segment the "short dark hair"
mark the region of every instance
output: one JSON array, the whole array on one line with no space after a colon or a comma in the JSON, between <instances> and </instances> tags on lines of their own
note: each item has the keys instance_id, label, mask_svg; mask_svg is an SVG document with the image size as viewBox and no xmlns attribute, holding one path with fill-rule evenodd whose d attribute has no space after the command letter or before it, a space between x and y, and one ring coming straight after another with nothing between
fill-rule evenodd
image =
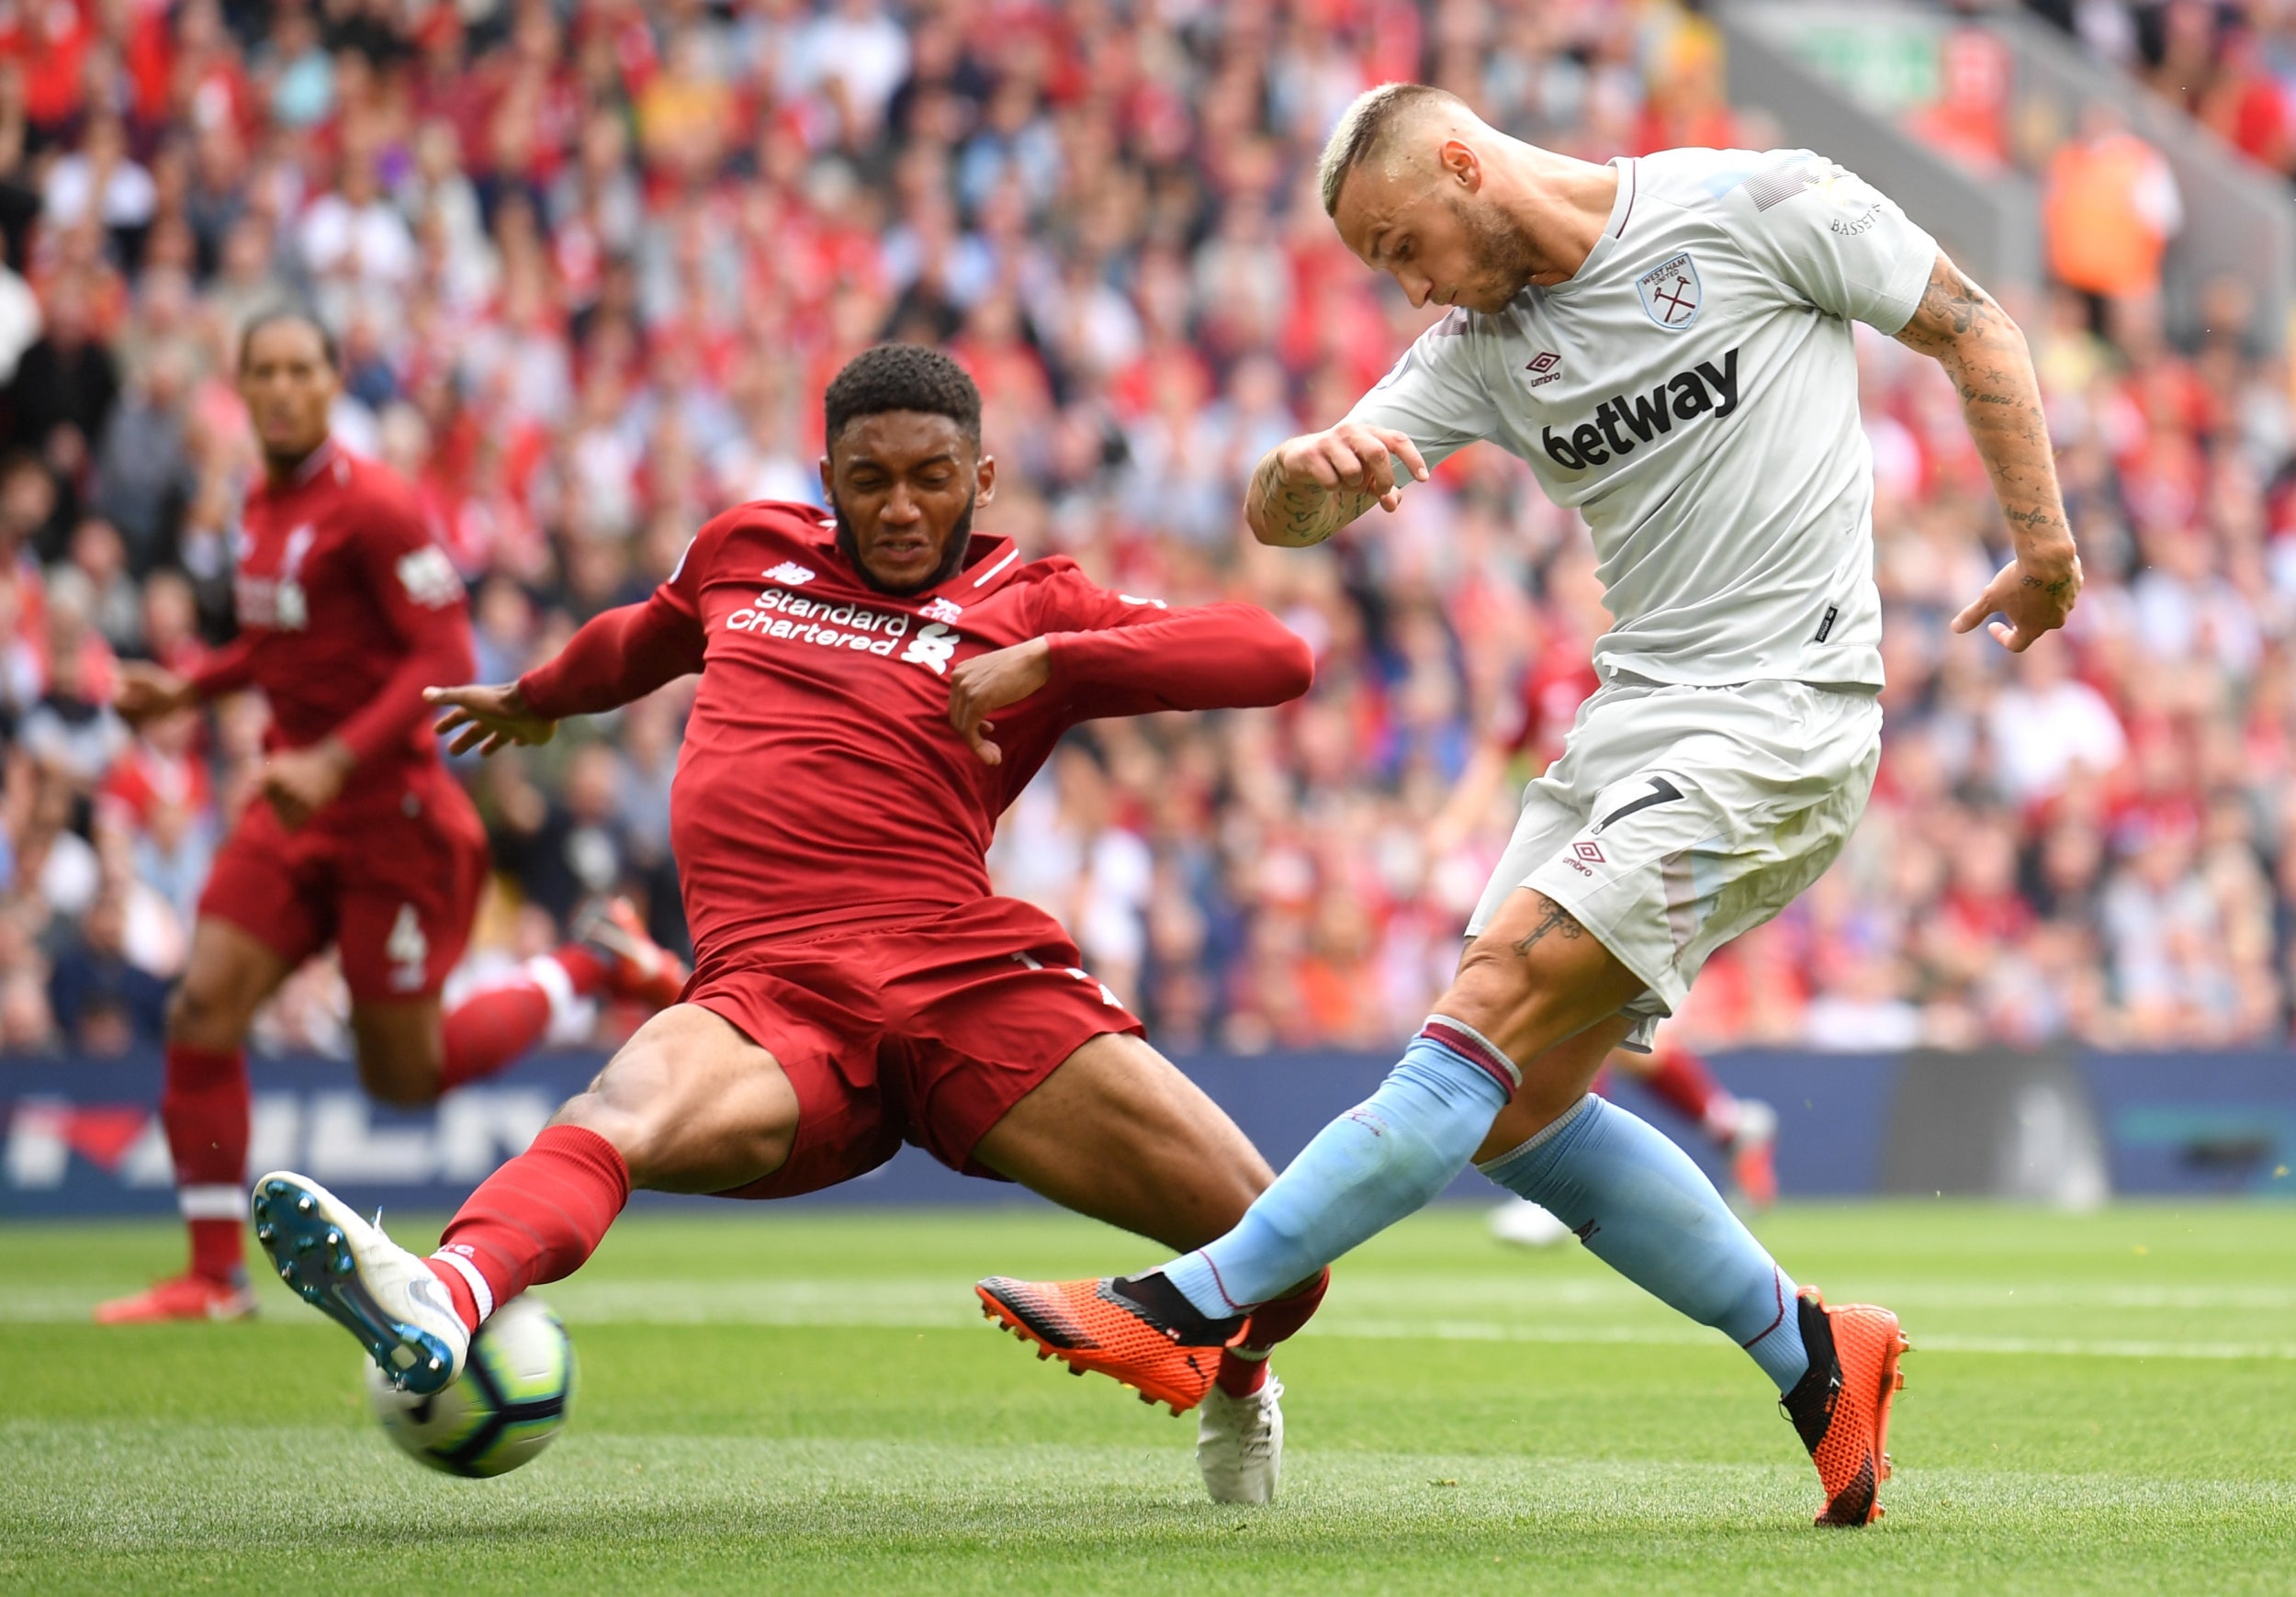
<instances>
[{"instance_id":1,"label":"short dark hair","mask_svg":"<svg viewBox=\"0 0 2296 1597\"><path fill-rule=\"evenodd\" d=\"M314 310L296 305L275 305L257 310L242 327L238 351L238 368L243 372L247 365L253 337L266 327L287 322L298 322L308 326L317 332L321 343L323 356L329 369L341 371L341 361L337 342L332 332Z\"/></svg>"},{"instance_id":2,"label":"short dark hair","mask_svg":"<svg viewBox=\"0 0 2296 1597\"><path fill-rule=\"evenodd\" d=\"M975 383L961 365L942 351L915 343L886 343L871 348L849 362L829 383L824 394L825 441L833 444L851 420L895 410L917 411L951 418L976 447L981 441L981 397Z\"/></svg>"}]
</instances>

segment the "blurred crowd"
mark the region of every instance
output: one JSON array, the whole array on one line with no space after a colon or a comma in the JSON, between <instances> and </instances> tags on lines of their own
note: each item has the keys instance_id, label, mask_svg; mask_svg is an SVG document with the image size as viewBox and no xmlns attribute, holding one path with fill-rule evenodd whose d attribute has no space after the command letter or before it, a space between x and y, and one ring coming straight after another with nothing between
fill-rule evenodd
<instances>
[{"instance_id":1,"label":"blurred crowd","mask_svg":"<svg viewBox=\"0 0 2296 1597\"><path fill-rule=\"evenodd\" d=\"M2094 57L2134 75L2159 96L2182 108L2246 156L2285 177L2296 179L2296 6L2284 0L2026 0L2033 11L2076 37Z\"/></svg>"},{"instance_id":2,"label":"blurred crowd","mask_svg":"<svg viewBox=\"0 0 2296 1597\"><path fill-rule=\"evenodd\" d=\"M1393 1042L1441 986L1523 781L1559 745L1604 619L1583 529L1494 449L1469 449L1385 515L1311 554L1251 546L1237 509L1249 467L1282 436L1336 420L1424 322L1338 244L1306 178L1327 128L1360 88L1413 75L1454 88L1506 129L1593 160L1687 144L1769 146L1777 135L1726 106L1712 28L1669 5L1613 0L48 0L0 9L0 1051L119 1051L153 1033L213 847L248 787L264 711L245 701L130 734L105 708L118 658L187 662L228 635L232 523L255 463L231 375L240 321L275 299L317 305L345 352L338 434L408 476L471 588L482 678L507 680L601 609L641 598L709 513L743 499L817 497L818 392L843 360L886 336L945 342L979 378L1003 488L990 524L1136 592L1266 603L1313 644L1316 690L1284 710L1097 725L1072 737L1008 816L993 859L1000 885L1064 917L1096 970L1176 1050ZM1695 1040L1858 1047L2051 1040L2200 1046L2286 1037L2296 947L2296 526L2287 368L2247 340L2234 286L2205 345L2170 348L2144 293L2013 305L2033 338L2089 581L2070 635L2018 658L1945 627L2002 555L1999 523L1950 388L1935 366L1861 329L1888 635L1887 754L1870 815L1840 864L1781 919L1716 957L1678 1026ZM466 773L491 828L500 876L478 931L478 965L546 948L588 895L632 892L665 941L681 941L667 799L690 684ZM339 1042L340 996L323 962L298 978L263 1023L273 1045Z\"/></svg>"}]
</instances>

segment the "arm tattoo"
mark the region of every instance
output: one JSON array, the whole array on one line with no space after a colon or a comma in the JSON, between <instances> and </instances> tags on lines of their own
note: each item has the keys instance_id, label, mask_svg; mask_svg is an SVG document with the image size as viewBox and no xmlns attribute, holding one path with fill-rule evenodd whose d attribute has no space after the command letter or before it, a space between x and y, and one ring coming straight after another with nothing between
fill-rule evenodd
<instances>
[{"instance_id":1,"label":"arm tattoo","mask_svg":"<svg viewBox=\"0 0 2296 1597\"><path fill-rule=\"evenodd\" d=\"M1911 347L1939 358L1967 334L2004 331L2012 324L1990 296L1941 253L1912 316L1896 336ZM1991 371L1989 377L2003 375Z\"/></svg>"},{"instance_id":2,"label":"arm tattoo","mask_svg":"<svg viewBox=\"0 0 2296 1597\"><path fill-rule=\"evenodd\" d=\"M1569 940L1575 940L1586 935L1584 928L1570 913L1548 898L1541 920L1529 932L1512 945L1517 955L1528 955L1533 948L1550 933L1555 933Z\"/></svg>"},{"instance_id":3,"label":"arm tattoo","mask_svg":"<svg viewBox=\"0 0 2296 1597\"><path fill-rule=\"evenodd\" d=\"M1322 542L1379 501L1376 494L1311 486L1302 487L1284 482L1273 452L1256 468L1247 494L1247 521L1263 542L1289 546L1306 546Z\"/></svg>"},{"instance_id":4,"label":"arm tattoo","mask_svg":"<svg viewBox=\"0 0 2296 1597\"><path fill-rule=\"evenodd\" d=\"M1973 441L1986 466L2002 512L2021 557L2070 557L2072 541L2054 469L2054 453L2032 360L2021 333L1998 303L1941 253L1912 317L1896 336L1903 343L1939 361L1954 383ZM2061 600L2075 584L2069 574L2046 581L2028 573L2023 583Z\"/></svg>"}]
</instances>

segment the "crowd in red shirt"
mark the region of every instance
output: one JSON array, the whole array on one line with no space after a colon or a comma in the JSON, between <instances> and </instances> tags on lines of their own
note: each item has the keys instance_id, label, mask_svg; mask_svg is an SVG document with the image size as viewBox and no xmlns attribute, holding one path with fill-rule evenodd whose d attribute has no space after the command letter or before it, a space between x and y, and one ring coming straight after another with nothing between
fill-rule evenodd
<instances>
[{"instance_id":1,"label":"crowd in red shirt","mask_svg":"<svg viewBox=\"0 0 2296 1597\"><path fill-rule=\"evenodd\" d=\"M882 0L45 0L0 15L0 1049L121 1048L152 1027L222 815L244 800L264 713L244 701L132 738L101 707L121 654L190 667L228 635L231 535L255 462L231 379L236 328L252 309L287 297L316 304L343 343L340 440L400 470L473 594L481 678L503 681L554 651L580 619L646 594L709 513L744 499L816 499L820 388L843 360L885 336L944 342L980 379L1003 489L984 527L1077 559L1097 580L1176 602L1244 597L1275 609L1316 651L1315 692L1284 710L1100 724L1071 737L1008 816L993 861L1000 884L1061 914L1094 967L1175 1049L1393 1042L1438 991L1508 818L1506 799L1432 855L1425 832L1478 743L1515 721L1516 777L1548 752L1593 632L1582 530L1496 451L1477 447L1325 551L1251 547L1238 514L1244 475L1273 442L1338 418L1423 322L1337 243L1307 178L1325 129L1363 86L1418 75L1462 92L1500 127L1594 160L1685 143L1775 142L1723 102L1716 36L1669 6L1536 0L959 0L892 8ZM2223 1044L2286 1036L2296 926L2290 642L2296 557L2287 370L2231 332L2178 350L2135 323L2109 346L2074 300L2015 307L2034 339L2090 582L2071 633L2019 661L1943 629L1998 554L1998 525L1951 390L1934 367L1885 339L1864 340L1890 676L1887 759L1871 815L1840 865L1787 915L1715 960L1683 1024L1705 1042ZM494 961L548 947L585 895L623 888L677 941L666 796L690 683L466 775L488 818L502 878L478 939ZM322 967L275 1007L271 1040L327 1042L332 1013Z\"/></svg>"}]
</instances>

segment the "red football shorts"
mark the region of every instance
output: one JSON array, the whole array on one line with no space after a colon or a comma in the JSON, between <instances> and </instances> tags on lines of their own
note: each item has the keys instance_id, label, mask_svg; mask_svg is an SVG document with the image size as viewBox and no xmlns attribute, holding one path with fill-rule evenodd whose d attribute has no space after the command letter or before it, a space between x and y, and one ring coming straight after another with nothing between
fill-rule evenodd
<instances>
[{"instance_id":1,"label":"red football shorts","mask_svg":"<svg viewBox=\"0 0 2296 1597\"><path fill-rule=\"evenodd\" d=\"M1080 968L1080 953L1055 919L1025 902L994 896L916 921L870 927L805 941L759 946L699 972L684 998L718 1015L772 1054L797 1093L800 1120L790 1157L774 1174L720 1196L767 1199L813 1191L865 1175L891 1159L906 1140L966 1175L994 1175L971 1161L973 1149L999 1119L1085 1042L1102 1033L1142 1031L1142 1024L1098 981Z\"/></svg>"},{"instance_id":2,"label":"red football shorts","mask_svg":"<svg viewBox=\"0 0 2296 1597\"><path fill-rule=\"evenodd\" d=\"M297 965L334 941L354 1003L436 995L465 949L490 860L485 833L472 802L443 767L422 766L364 788L355 771L342 797L295 831L285 827L269 804L257 797L247 804L218 855L197 914L231 922Z\"/></svg>"}]
</instances>

